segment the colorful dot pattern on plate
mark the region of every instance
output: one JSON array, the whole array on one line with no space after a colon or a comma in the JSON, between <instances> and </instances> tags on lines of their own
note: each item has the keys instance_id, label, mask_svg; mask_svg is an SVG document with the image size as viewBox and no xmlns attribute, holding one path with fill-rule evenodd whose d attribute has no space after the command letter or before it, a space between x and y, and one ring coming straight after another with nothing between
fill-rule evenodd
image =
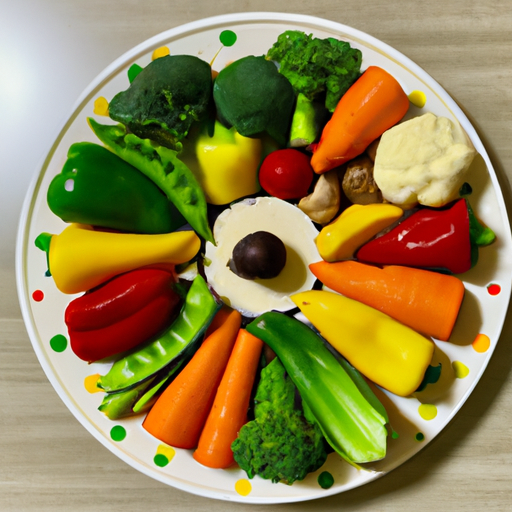
<instances>
[{"instance_id":1,"label":"colorful dot pattern on plate","mask_svg":"<svg viewBox=\"0 0 512 512\"><path fill-rule=\"evenodd\" d=\"M63 335L59 334L52 337L49 342L52 349L54 351L59 353L64 351L67 348L68 342L67 338Z\"/></svg>"},{"instance_id":2,"label":"colorful dot pattern on plate","mask_svg":"<svg viewBox=\"0 0 512 512\"><path fill-rule=\"evenodd\" d=\"M36 302L41 302L44 298L44 292L41 290L35 290L32 295L33 300Z\"/></svg>"},{"instance_id":3,"label":"colorful dot pattern on plate","mask_svg":"<svg viewBox=\"0 0 512 512\"><path fill-rule=\"evenodd\" d=\"M124 427L120 425L115 425L110 431L110 436L112 440L118 442L123 441L126 437L127 433L125 428Z\"/></svg>"},{"instance_id":4,"label":"colorful dot pattern on plate","mask_svg":"<svg viewBox=\"0 0 512 512\"><path fill-rule=\"evenodd\" d=\"M170 461L174 458L176 452L174 448L170 446L164 444L160 444L157 449L156 453L153 459L155 465L160 467L164 467L168 465Z\"/></svg>"},{"instance_id":5,"label":"colorful dot pattern on plate","mask_svg":"<svg viewBox=\"0 0 512 512\"><path fill-rule=\"evenodd\" d=\"M426 104L427 98L426 99L426 94L424 92L417 90L413 90L408 96L410 102L414 105L419 108L423 108Z\"/></svg>"},{"instance_id":6,"label":"colorful dot pattern on plate","mask_svg":"<svg viewBox=\"0 0 512 512\"><path fill-rule=\"evenodd\" d=\"M475 351L479 353L484 353L488 351L490 347L490 338L486 335L481 333L476 336L476 337L474 341L472 342L472 346Z\"/></svg>"},{"instance_id":7,"label":"colorful dot pattern on plate","mask_svg":"<svg viewBox=\"0 0 512 512\"><path fill-rule=\"evenodd\" d=\"M235 486L235 490L239 495L243 496L247 496L251 493L252 489L252 486L250 482L246 479L241 479L236 481Z\"/></svg>"},{"instance_id":8,"label":"colorful dot pattern on plate","mask_svg":"<svg viewBox=\"0 0 512 512\"><path fill-rule=\"evenodd\" d=\"M132 64L128 70L128 74L127 72L128 78L131 84L136 77L143 69L140 65L136 64Z\"/></svg>"},{"instance_id":9,"label":"colorful dot pattern on plate","mask_svg":"<svg viewBox=\"0 0 512 512\"><path fill-rule=\"evenodd\" d=\"M329 489L334 483L334 478L330 472L324 471L318 476L318 483L322 489Z\"/></svg>"},{"instance_id":10,"label":"colorful dot pattern on plate","mask_svg":"<svg viewBox=\"0 0 512 512\"><path fill-rule=\"evenodd\" d=\"M108 116L109 114L108 108L109 106L107 99L102 96L99 96L94 102L94 108L93 110L94 114L101 116Z\"/></svg>"},{"instance_id":11,"label":"colorful dot pattern on plate","mask_svg":"<svg viewBox=\"0 0 512 512\"><path fill-rule=\"evenodd\" d=\"M92 394L94 393L103 392L103 390L97 386L98 381L100 377L99 373L87 376L84 380L84 386L87 391Z\"/></svg>"},{"instance_id":12,"label":"colorful dot pattern on plate","mask_svg":"<svg viewBox=\"0 0 512 512\"><path fill-rule=\"evenodd\" d=\"M488 293L492 296L496 296L500 294L501 290L501 288L499 284L491 283L493 284L488 285L487 288Z\"/></svg>"},{"instance_id":13,"label":"colorful dot pattern on plate","mask_svg":"<svg viewBox=\"0 0 512 512\"><path fill-rule=\"evenodd\" d=\"M169 55L170 55L170 51L168 47L164 46L156 49L155 49L152 55L152 60L155 60L161 57L163 57Z\"/></svg>"},{"instance_id":14,"label":"colorful dot pattern on plate","mask_svg":"<svg viewBox=\"0 0 512 512\"><path fill-rule=\"evenodd\" d=\"M111 439L110 445L119 446L112 449L114 453L119 450L130 457L139 457L144 468L152 467L152 473L157 473L159 479L180 488L180 481L189 486L197 484L199 495L208 487L214 488L217 484L211 484L210 477L216 482L222 480L223 487L219 486L216 490L206 492L221 497L230 493L237 495L242 502L244 496L251 500L268 499L276 489L276 503L280 501L280 489L289 486L270 484L266 487L267 482L259 482L240 477L240 473L228 471L211 471L201 473L202 469L194 461L191 469L188 457L179 450L164 444L156 446L154 437L150 439L145 433L141 438L140 428L133 428L132 420L114 422L106 420L103 414L97 411L98 394L104 391L97 386L99 375L104 373L103 361L96 366L95 362L86 371L78 381L78 387L73 389L73 393L78 389L83 392L76 394L77 399L87 393L88 403L78 403L86 412L86 420L99 425L103 422L103 435ZM439 388L447 382L447 378L439 378L439 373L434 372L429 375L425 393L418 396L431 403L423 404L409 396L407 400L411 407L407 414L410 423L406 426L393 417L391 422L396 430L389 430L389 437L395 451L400 449L401 444L414 442L418 447L435 437L444 423L447 409L458 405L460 400L455 396L458 392L455 388L471 386L479 374L480 361L485 362L491 351L491 339L497 339L493 326L484 325L485 313L479 330L488 334L479 333L471 344L471 337L475 336L475 331L464 338L465 343L458 343L446 351L447 360L443 360L443 371L451 377L450 383L464 379L454 385L454 402L446 404L444 399L432 398ZM108 101L102 94L111 99L116 90L125 90L127 80L131 83L143 68L133 62L140 57L141 63L171 54L183 53L183 47L175 47L173 38L163 38L145 47L147 54L143 57L141 52L133 53L118 68L118 76L122 78L122 82L116 78L121 86L106 88L102 86L91 90L91 97L96 98L93 105L88 104L87 111L83 113L78 112L76 117L87 128L85 138L89 132L85 118L93 113L97 116L108 116ZM241 48L244 53L249 47L251 51L255 43L254 32L250 31L248 38L243 25L227 23L223 27L238 26L237 31L217 29L213 30L214 36L189 50L194 54L204 56L205 60L210 60L212 56L206 52L217 52L219 40L224 49L219 58L219 67L237 58ZM340 474L336 465L336 471L323 471L306 485L297 482L291 490L282 491L284 495L293 497L305 495L307 499L344 490L347 482L351 485L351 477L332 476ZM67 392L70 384L65 379L71 379L75 368L70 349L62 356L58 353L65 352L70 343L67 337L58 333L60 329L54 321L48 334L46 331L42 339L46 349L53 351L53 363L57 369L57 377L63 381ZM439 93L422 78L410 80L402 75L401 80L408 87L407 92L411 105L420 109L428 105L430 111L439 101ZM48 306L53 304L55 295L52 288L46 286L50 280L42 279L40 269L37 279L29 278L27 289L31 291L29 298L34 315L46 316ZM491 308L498 307L509 288L508 281L491 273L489 279L475 294L479 300L483 298L492 304ZM46 214L36 203L34 210L38 228ZM384 58L386 66L398 73L403 72L392 60ZM385 472L395 467L392 458L389 462L385 461ZM60 158L64 155L68 148L61 149L57 148L55 154ZM486 216L485 221L494 227L497 221ZM369 65L374 63L376 56L366 59ZM61 375L58 370L63 365L67 365ZM442 109L449 111L444 100ZM133 442L138 443L136 456ZM429 368L429 372L439 368L441 366ZM428 389L433 389L434 393L430 396ZM230 52L225 48L235 46ZM380 59L383 52L377 52ZM362 483L371 480L363 478ZM394 412L390 408L390 418ZM479 194L476 188L472 193ZM262 493L263 487L268 495ZM491 209L496 207L494 202ZM308 24L306 30L312 26ZM61 316L56 320L61 321Z\"/></svg>"},{"instance_id":15,"label":"colorful dot pattern on plate","mask_svg":"<svg viewBox=\"0 0 512 512\"><path fill-rule=\"evenodd\" d=\"M230 30L225 30L223 31L222 31L219 37L221 43L225 46L229 47L234 45L237 39L237 37L236 33Z\"/></svg>"},{"instance_id":16,"label":"colorful dot pattern on plate","mask_svg":"<svg viewBox=\"0 0 512 512\"><path fill-rule=\"evenodd\" d=\"M437 408L435 405L431 404L421 404L418 409L418 411L421 417L422 418L427 421L433 420L437 415Z\"/></svg>"},{"instance_id":17,"label":"colorful dot pattern on plate","mask_svg":"<svg viewBox=\"0 0 512 512\"><path fill-rule=\"evenodd\" d=\"M456 378L461 379L462 379L466 378L469 374L469 368L463 363L459 361L454 361L453 360L452 365Z\"/></svg>"}]
</instances>

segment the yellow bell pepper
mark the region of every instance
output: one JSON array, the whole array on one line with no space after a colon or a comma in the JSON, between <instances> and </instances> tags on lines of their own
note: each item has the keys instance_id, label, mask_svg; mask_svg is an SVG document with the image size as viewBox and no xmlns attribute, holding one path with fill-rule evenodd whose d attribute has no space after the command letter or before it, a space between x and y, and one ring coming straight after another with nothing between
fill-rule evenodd
<instances>
[{"instance_id":1,"label":"yellow bell pepper","mask_svg":"<svg viewBox=\"0 0 512 512\"><path fill-rule=\"evenodd\" d=\"M200 247L200 240L194 231L183 231L161 234L136 234L95 231L89 225L71 224L58 235L41 234L36 240L36 246L47 252L49 270L58 289L63 293L72 294L89 290L119 274L141 267L153 265L171 266L189 261L196 255Z\"/></svg>"},{"instance_id":2,"label":"yellow bell pepper","mask_svg":"<svg viewBox=\"0 0 512 512\"><path fill-rule=\"evenodd\" d=\"M316 239L316 243L320 256L326 261L331 262L354 258L353 257L357 249L381 231L395 222L403 215L403 210L399 207L394 205L381 203L375 203L366 205L353 204L345 210L332 222L323 228Z\"/></svg>"},{"instance_id":3,"label":"yellow bell pepper","mask_svg":"<svg viewBox=\"0 0 512 512\"><path fill-rule=\"evenodd\" d=\"M313 290L292 295L291 299L326 340L361 373L378 385L399 396L407 396L417 390L431 361L435 346L432 340L426 338L383 313L366 305L333 292Z\"/></svg>"},{"instance_id":4,"label":"yellow bell pepper","mask_svg":"<svg viewBox=\"0 0 512 512\"><path fill-rule=\"evenodd\" d=\"M214 133L212 137L204 129L198 136L195 142L195 154L191 155L186 149L180 157L189 167L195 175L202 187L208 203L216 205L224 205L242 197L256 193L260 190L257 175L262 156L262 141L257 138L250 138L242 136L233 128L227 129L220 122L216 121L214 127Z\"/></svg>"}]
</instances>

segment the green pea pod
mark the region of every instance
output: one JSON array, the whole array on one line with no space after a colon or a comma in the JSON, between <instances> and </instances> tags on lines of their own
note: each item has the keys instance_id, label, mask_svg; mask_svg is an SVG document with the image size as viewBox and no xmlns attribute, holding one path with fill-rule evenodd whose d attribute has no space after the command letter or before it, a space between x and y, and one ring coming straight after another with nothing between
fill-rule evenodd
<instances>
[{"instance_id":1,"label":"green pea pod","mask_svg":"<svg viewBox=\"0 0 512 512\"><path fill-rule=\"evenodd\" d=\"M115 362L107 374L99 378L98 387L110 393L130 389L155 375L158 372L170 365L176 364L196 349L204 333L222 304L214 298L204 279L199 274L194 280L188 292L183 306L178 317L164 333L152 341Z\"/></svg>"},{"instance_id":2,"label":"green pea pod","mask_svg":"<svg viewBox=\"0 0 512 512\"><path fill-rule=\"evenodd\" d=\"M177 152L166 147L153 144L149 139L142 139L131 133L127 133L126 128L122 125L103 125L88 117L89 124L96 135L107 147L124 160L135 167L159 187L197 233L206 240L215 244L207 216L207 205L204 193L200 185L190 169L177 157Z\"/></svg>"},{"instance_id":3,"label":"green pea pod","mask_svg":"<svg viewBox=\"0 0 512 512\"><path fill-rule=\"evenodd\" d=\"M56 175L50 183L47 194L48 205L52 212L68 223L86 224L136 233L156 234L172 232L186 223L184 218L156 185L131 165L101 145L85 142L71 144L68 152L67 159L60 174Z\"/></svg>"},{"instance_id":4,"label":"green pea pod","mask_svg":"<svg viewBox=\"0 0 512 512\"><path fill-rule=\"evenodd\" d=\"M134 403L132 410L136 414L149 410L159 396L184 366L187 360L182 360L161 380L148 388L146 392Z\"/></svg>"},{"instance_id":5,"label":"green pea pod","mask_svg":"<svg viewBox=\"0 0 512 512\"><path fill-rule=\"evenodd\" d=\"M133 406L145 393L147 389L149 389L157 377L153 377L130 389L116 393L107 393L99 407L98 410L104 413L109 419L114 420L129 416L133 413Z\"/></svg>"},{"instance_id":6,"label":"green pea pod","mask_svg":"<svg viewBox=\"0 0 512 512\"><path fill-rule=\"evenodd\" d=\"M162 372L134 387L117 393L107 393L98 409L106 415L109 419L114 420L143 412L149 408L154 402L159 394L179 371L182 367L184 361L181 361L169 370Z\"/></svg>"},{"instance_id":7,"label":"green pea pod","mask_svg":"<svg viewBox=\"0 0 512 512\"><path fill-rule=\"evenodd\" d=\"M327 348L320 337L309 327L296 319L277 312L266 312L245 327L249 332L262 340L273 349L281 361L320 428L327 441L337 453L349 463L354 464L381 460L386 455L387 420L368 400L334 356Z\"/></svg>"}]
</instances>

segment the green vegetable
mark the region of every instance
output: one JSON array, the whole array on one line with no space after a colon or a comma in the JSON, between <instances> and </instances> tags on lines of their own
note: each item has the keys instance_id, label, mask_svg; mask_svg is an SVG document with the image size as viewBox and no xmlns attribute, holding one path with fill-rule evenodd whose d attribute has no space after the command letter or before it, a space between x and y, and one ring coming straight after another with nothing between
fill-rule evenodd
<instances>
[{"instance_id":1,"label":"green vegetable","mask_svg":"<svg viewBox=\"0 0 512 512\"><path fill-rule=\"evenodd\" d=\"M153 383L156 377L145 381L135 387L116 393L107 393L98 408L98 410L104 413L109 419L114 420L132 415L133 413L133 406Z\"/></svg>"},{"instance_id":2,"label":"green vegetable","mask_svg":"<svg viewBox=\"0 0 512 512\"><path fill-rule=\"evenodd\" d=\"M311 472L321 467L327 458L323 435L319 427L307 421L300 408L295 406L296 388L277 357L262 370L255 398L254 414L255 419L245 424L241 429L237 438L232 444L232 448L235 460L251 479L256 475L276 483L281 481L290 485L297 480L302 480Z\"/></svg>"},{"instance_id":3,"label":"green vegetable","mask_svg":"<svg viewBox=\"0 0 512 512\"><path fill-rule=\"evenodd\" d=\"M298 93L297 100L292 120L290 132L290 141L289 145L292 147L305 147L313 143L319 136L329 117L329 113L325 107L320 103L315 101L311 101L302 93Z\"/></svg>"},{"instance_id":4,"label":"green vegetable","mask_svg":"<svg viewBox=\"0 0 512 512\"><path fill-rule=\"evenodd\" d=\"M285 146L295 103L295 95L292 87L287 79L279 73L274 63L268 61L263 57L247 56L232 63L220 71L214 83L213 96L219 119L225 126L230 127L234 126L238 133L247 137L251 137L266 133L280 144Z\"/></svg>"},{"instance_id":5,"label":"green vegetable","mask_svg":"<svg viewBox=\"0 0 512 512\"><path fill-rule=\"evenodd\" d=\"M106 375L100 377L97 386L110 393L129 389L140 384L145 380L150 378L166 367L170 369L196 350L203 335L221 305L213 296L203 278L198 275L194 280L188 292L183 306L178 317L164 333L160 336L116 361Z\"/></svg>"},{"instance_id":6,"label":"green vegetable","mask_svg":"<svg viewBox=\"0 0 512 512\"><path fill-rule=\"evenodd\" d=\"M68 156L60 174L54 177L50 184L47 195L47 202L51 211L67 223L80 223L137 233L155 234L172 232L187 222L155 184L132 166L102 146L87 142L81 142L70 145Z\"/></svg>"},{"instance_id":7,"label":"green vegetable","mask_svg":"<svg viewBox=\"0 0 512 512\"><path fill-rule=\"evenodd\" d=\"M302 93L311 101L316 100L325 95L325 106L329 111L333 112L339 100L352 84L359 78L362 59L361 51L351 47L349 43L332 38L322 39L315 38L300 31L289 30L282 33L267 54L266 58L280 64L279 72L289 80L296 94Z\"/></svg>"},{"instance_id":8,"label":"green vegetable","mask_svg":"<svg viewBox=\"0 0 512 512\"><path fill-rule=\"evenodd\" d=\"M123 123L132 132L142 138L148 138L168 147L179 151L182 146L181 140L187 135L192 124L204 118L211 103L212 82L210 65L197 57L188 55L169 55L154 60L136 75L128 89L117 94L109 103L109 115L113 120Z\"/></svg>"},{"instance_id":9,"label":"green vegetable","mask_svg":"<svg viewBox=\"0 0 512 512\"><path fill-rule=\"evenodd\" d=\"M372 405L315 332L297 319L275 312L266 312L245 327L252 334L260 338L274 350L297 388L303 400L319 425L326 440L339 455L350 463L363 463L382 459L386 455L387 418Z\"/></svg>"},{"instance_id":10,"label":"green vegetable","mask_svg":"<svg viewBox=\"0 0 512 512\"><path fill-rule=\"evenodd\" d=\"M149 409L159 395L170 382L172 377L183 367L183 360L169 370L160 373L148 379L133 387L119 392L107 393L104 398L98 409L106 415L109 419L114 420L143 412Z\"/></svg>"},{"instance_id":11,"label":"green vegetable","mask_svg":"<svg viewBox=\"0 0 512 512\"><path fill-rule=\"evenodd\" d=\"M192 172L178 157L176 152L165 147L152 144L149 139L142 139L126 131L125 127L120 124L116 125L103 125L88 117L89 124L96 135L105 145L121 158L136 168L156 184L160 188L197 233L206 240L215 243L208 223L207 212L207 205L203 190Z\"/></svg>"}]
</instances>

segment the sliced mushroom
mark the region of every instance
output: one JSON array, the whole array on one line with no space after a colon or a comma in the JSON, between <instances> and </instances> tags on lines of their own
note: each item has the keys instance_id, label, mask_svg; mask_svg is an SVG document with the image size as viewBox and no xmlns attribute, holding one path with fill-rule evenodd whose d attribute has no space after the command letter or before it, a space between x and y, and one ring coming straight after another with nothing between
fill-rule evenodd
<instances>
[{"instance_id":1,"label":"sliced mushroom","mask_svg":"<svg viewBox=\"0 0 512 512\"><path fill-rule=\"evenodd\" d=\"M343 190L347 198L353 203L362 205L382 202L382 196L380 191L373 178L373 161L367 156L361 156L349 162L347 165L346 171L343 178L342 185Z\"/></svg>"},{"instance_id":2,"label":"sliced mushroom","mask_svg":"<svg viewBox=\"0 0 512 512\"><path fill-rule=\"evenodd\" d=\"M319 224L325 224L331 221L338 212L340 205L340 196L341 192L337 170L334 169L321 175L315 185L313 192L307 196L301 199L298 205L299 208L310 217L310 219Z\"/></svg>"}]
</instances>

